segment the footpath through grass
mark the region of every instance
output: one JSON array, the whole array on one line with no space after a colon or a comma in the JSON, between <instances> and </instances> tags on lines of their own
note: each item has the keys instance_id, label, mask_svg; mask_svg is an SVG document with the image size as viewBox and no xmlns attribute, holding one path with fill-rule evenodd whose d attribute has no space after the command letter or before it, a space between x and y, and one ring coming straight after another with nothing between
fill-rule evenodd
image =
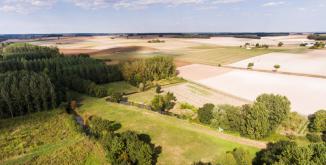
<instances>
[{"instance_id":1,"label":"footpath through grass","mask_svg":"<svg viewBox=\"0 0 326 165\"><path fill-rule=\"evenodd\" d=\"M145 110L106 102L104 99L97 99L88 97L84 97L83 106L79 108L79 111L86 115L96 115L106 119L118 122L122 124L120 131L130 130L148 134L152 139L153 143L162 147L162 152L159 156L158 160L158 164L190 164L195 161L201 160L206 161L212 161L219 155L223 154L228 151L230 151L237 147L242 147L250 151L252 157L258 149L220 139L218 137L208 133L207 132L213 131L205 126L190 123L187 121Z\"/></svg>"}]
</instances>

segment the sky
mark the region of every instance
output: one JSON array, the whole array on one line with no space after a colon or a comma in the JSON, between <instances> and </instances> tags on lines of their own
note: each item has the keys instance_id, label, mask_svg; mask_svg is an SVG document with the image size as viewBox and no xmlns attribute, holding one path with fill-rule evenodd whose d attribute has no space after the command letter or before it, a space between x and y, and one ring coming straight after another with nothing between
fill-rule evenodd
<instances>
[{"instance_id":1,"label":"sky","mask_svg":"<svg viewBox=\"0 0 326 165\"><path fill-rule=\"evenodd\" d=\"M0 34L50 33L137 33L160 32L326 32L326 0L0 0Z\"/></svg>"}]
</instances>

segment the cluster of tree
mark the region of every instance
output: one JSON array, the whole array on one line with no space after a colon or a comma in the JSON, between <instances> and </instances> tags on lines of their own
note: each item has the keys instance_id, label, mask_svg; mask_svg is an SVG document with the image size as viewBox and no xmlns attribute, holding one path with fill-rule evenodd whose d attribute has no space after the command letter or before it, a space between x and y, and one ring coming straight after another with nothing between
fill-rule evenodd
<instances>
[{"instance_id":1,"label":"cluster of tree","mask_svg":"<svg viewBox=\"0 0 326 165\"><path fill-rule=\"evenodd\" d=\"M253 160L253 164L256 165L267 164L265 165L280 164L291 164L298 165L302 164L317 165L322 165L326 164L326 144L324 143L314 143L307 146L301 146L296 143L297 142L287 141L278 141L280 142L272 143L267 144L267 148L262 150L257 153L255 159Z\"/></svg>"},{"instance_id":2,"label":"cluster of tree","mask_svg":"<svg viewBox=\"0 0 326 165\"><path fill-rule=\"evenodd\" d=\"M176 67L174 63L173 62L173 58L160 56L161 57L155 57L147 59L142 59L136 60L132 62L128 62L122 65L122 74L125 80L129 82L133 85L137 86L141 83L145 84L149 81L164 79L175 76L176 72Z\"/></svg>"},{"instance_id":3,"label":"cluster of tree","mask_svg":"<svg viewBox=\"0 0 326 165\"><path fill-rule=\"evenodd\" d=\"M268 94L264 94L256 98L258 99L251 105L244 105L241 107L237 107L229 105L221 105L216 107L212 104L206 104L198 110L198 118L201 123L207 124L217 128L220 128L233 131L238 131L241 135L256 139L260 139L269 135L274 132L279 125L285 120L290 112L290 104L289 100L285 97L278 95Z\"/></svg>"},{"instance_id":4,"label":"cluster of tree","mask_svg":"<svg viewBox=\"0 0 326 165\"><path fill-rule=\"evenodd\" d=\"M156 95L153 99L151 103L151 106L154 111L160 111L161 113L167 110L169 110L173 108L175 104L176 98L173 93L168 92L166 95Z\"/></svg>"},{"instance_id":5,"label":"cluster of tree","mask_svg":"<svg viewBox=\"0 0 326 165\"><path fill-rule=\"evenodd\" d=\"M317 42L311 47L309 48L312 49L320 49L325 48L325 43L323 42Z\"/></svg>"},{"instance_id":6,"label":"cluster of tree","mask_svg":"<svg viewBox=\"0 0 326 165\"><path fill-rule=\"evenodd\" d=\"M35 87L26 88L17 85L17 89L12 86L13 90L17 90L19 91L14 93L24 92L28 88L31 95L26 96L26 100L30 100L35 97L35 98L42 97L41 99L46 100L54 95L53 99L56 104L47 103L54 107L62 102L66 100L66 93L67 89L73 90L91 95L97 97L102 97L107 95L107 91L98 85L104 83L121 80L122 78L120 67L114 65L108 66L104 63L98 60L90 58L86 56L67 57L60 55L59 51L55 48L35 46L28 44L12 44L4 47L0 53L5 57L0 60L0 74L4 75L17 74L19 73L24 74L22 81L33 81L29 86L34 85ZM7 101L3 101L14 95L13 92L5 92L4 90L3 96L0 100L0 108L5 107L10 107L11 103ZM47 85L49 88L45 89L39 88L41 84L38 82L44 80L37 80L36 85L34 84L35 75L38 75L47 80ZM12 108L13 112L11 116L23 115L27 113L20 113L21 109ZM42 92L46 92L51 91L51 95L41 95ZM41 110L49 109L50 106L47 109L44 102ZM6 115L1 115L0 118L8 117L7 113ZM17 104L22 104L15 100L13 101ZM8 82L15 80L20 78L14 78ZM37 106L36 111L41 111ZM3 79L9 76L3 76ZM28 112L32 112L29 109ZM33 79L27 77L32 77Z\"/></svg>"},{"instance_id":7,"label":"cluster of tree","mask_svg":"<svg viewBox=\"0 0 326 165\"><path fill-rule=\"evenodd\" d=\"M114 132L122 126L120 124L112 121L104 120L98 117L91 117L89 120L89 131L92 136L99 140L106 152L106 156L109 162L113 165L129 164L134 165L151 165L156 163L157 154L155 149L155 145L151 143L150 136L143 134L138 134L132 131L128 131L120 133Z\"/></svg>"},{"instance_id":8,"label":"cluster of tree","mask_svg":"<svg viewBox=\"0 0 326 165\"><path fill-rule=\"evenodd\" d=\"M34 72L22 71L16 71L12 72L7 72L3 74L0 74L0 118L4 118L18 116L32 113L51 109L56 106L57 102L55 90L53 85L47 75L42 73L38 74Z\"/></svg>"},{"instance_id":9,"label":"cluster of tree","mask_svg":"<svg viewBox=\"0 0 326 165\"><path fill-rule=\"evenodd\" d=\"M78 92L87 94L94 97L104 97L108 95L107 89L105 87L97 85L97 84L92 81L83 79L77 76L72 76L68 78L66 78L64 83L66 87L67 87L70 89Z\"/></svg>"},{"instance_id":10,"label":"cluster of tree","mask_svg":"<svg viewBox=\"0 0 326 165\"><path fill-rule=\"evenodd\" d=\"M310 35L308 35L308 39L315 40L326 40L326 35L314 34Z\"/></svg>"}]
</instances>

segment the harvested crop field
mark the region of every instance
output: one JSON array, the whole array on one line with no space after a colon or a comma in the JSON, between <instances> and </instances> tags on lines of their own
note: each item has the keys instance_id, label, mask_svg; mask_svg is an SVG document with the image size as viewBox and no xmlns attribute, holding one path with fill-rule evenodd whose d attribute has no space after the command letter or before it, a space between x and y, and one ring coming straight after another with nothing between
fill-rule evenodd
<instances>
[{"instance_id":1,"label":"harvested crop field","mask_svg":"<svg viewBox=\"0 0 326 165\"><path fill-rule=\"evenodd\" d=\"M207 103L222 104L229 104L237 106L240 106L247 103L250 103L250 101L239 98L229 95L225 93L219 92L206 87L191 83L186 83L178 85L169 87L164 89L165 92L172 92L176 97L179 103L180 102L184 102L189 103L197 107L200 107Z\"/></svg>"},{"instance_id":2,"label":"harvested crop field","mask_svg":"<svg viewBox=\"0 0 326 165\"><path fill-rule=\"evenodd\" d=\"M186 79L225 93L249 100L254 101L257 96L263 93L271 93L284 95L288 97L292 104L292 110L304 115L308 115L313 113L318 110L326 108L326 104L325 100L326 96L326 79L306 77L302 76L296 76L274 73L269 73L241 70L231 70L223 71L224 68L215 67L215 71L216 75L207 74L213 68L205 69L208 66L197 65L191 65L179 68L180 76ZM186 74L190 71L194 74ZM201 77L197 78L199 74ZM202 69L197 69L201 67L202 66Z\"/></svg>"},{"instance_id":3,"label":"harvested crop field","mask_svg":"<svg viewBox=\"0 0 326 165\"><path fill-rule=\"evenodd\" d=\"M264 55L251 58L241 61L235 63L228 66L246 68L249 63L254 63L254 68L252 69L273 70L273 65L279 64L281 67L279 71L295 73L299 73L315 75L319 75L326 76L326 50L317 50L301 54L281 53L271 53Z\"/></svg>"},{"instance_id":4,"label":"harvested crop field","mask_svg":"<svg viewBox=\"0 0 326 165\"><path fill-rule=\"evenodd\" d=\"M246 44L244 43L257 44L255 43L263 44L272 45L276 46L279 42L282 42L287 45L298 45L302 43L303 42L309 42L314 40L311 40L307 39L307 35L290 35L288 36L277 36L267 37L263 37L260 39L239 38L231 37L213 37L209 39L195 39L187 40L187 41L204 44L212 44L222 46L238 46Z\"/></svg>"}]
</instances>

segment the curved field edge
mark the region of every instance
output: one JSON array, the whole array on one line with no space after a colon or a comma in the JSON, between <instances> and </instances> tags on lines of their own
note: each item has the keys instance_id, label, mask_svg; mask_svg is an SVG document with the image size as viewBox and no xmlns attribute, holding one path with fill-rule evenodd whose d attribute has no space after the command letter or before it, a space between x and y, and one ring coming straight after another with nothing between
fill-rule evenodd
<instances>
[{"instance_id":1,"label":"curved field edge","mask_svg":"<svg viewBox=\"0 0 326 165\"><path fill-rule=\"evenodd\" d=\"M212 130L204 126L193 124L187 121L168 116L161 115L157 113L132 107L106 102L104 99L98 99L87 97L85 97L83 101L83 106L78 110L86 116L92 115L96 115L102 118L122 123L122 127L119 131L130 130L148 134L151 138L154 144L161 147L162 151L158 159L158 164L190 164L195 161L201 160L206 161L211 161L215 159L220 155L237 147L241 147L248 150L253 158L258 149L219 138L215 135L210 133Z\"/></svg>"}]
</instances>

